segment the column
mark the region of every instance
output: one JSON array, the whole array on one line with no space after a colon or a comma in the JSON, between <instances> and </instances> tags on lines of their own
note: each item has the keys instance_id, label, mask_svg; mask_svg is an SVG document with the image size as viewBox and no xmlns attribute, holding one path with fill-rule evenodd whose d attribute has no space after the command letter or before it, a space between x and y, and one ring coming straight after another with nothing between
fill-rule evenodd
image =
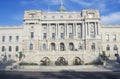
<instances>
[{"instance_id":1,"label":"column","mask_svg":"<svg viewBox=\"0 0 120 79\"><path fill-rule=\"evenodd\" d=\"M83 34L81 34L83 38L85 35L85 27L84 22L82 22L81 27L81 32Z\"/></svg>"},{"instance_id":2,"label":"column","mask_svg":"<svg viewBox=\"0 0 120 79\"><path fill-rule=\"evenodd\" d=\"M96 22L94 22L94 35L97 36L97 33Z\"/></svg>"},{"instance_id":3,"label":"column","mask_svg":"<svg viewBox=\"0 0 120 79\"><path fill-rule=\"evenodd\" d=\"M48 34L50 34L50 25L48 23L47 26L47 39L49 39L49 35Z\"/></svg>"},{"instance_id":4,"label":"column","mask_svg":"<svg viewBox=\"0 0 120 79\"><path fill-rule=\"evenodd\" d=\"M58 22L56 25L56 34L57 40L59 38L58 31Z\"/></svg>"},{"instance_id":5,"label":"column","mask_svg":"<svg viewBox=\"0 0 120 79\"><path fill-rule=\"evenodd\" d=\"M97 30L97 35L99 35L99 29L98 22L96 22Z\"/></svg>"}]
</instances>

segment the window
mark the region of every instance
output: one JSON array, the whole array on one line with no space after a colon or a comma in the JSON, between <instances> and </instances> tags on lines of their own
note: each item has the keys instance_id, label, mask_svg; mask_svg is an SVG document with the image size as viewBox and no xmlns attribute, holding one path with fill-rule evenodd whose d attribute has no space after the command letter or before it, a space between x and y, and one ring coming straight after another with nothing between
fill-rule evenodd
<instances>
[{"instance_id":1,"label":"window","mask_svg":"<svg viewBox=\"0 0 120 79\"><path fill-rule=\"evenodd\" d=\"M34 26L31 26L31 29L34 29Z\"/></svg>"},{"instance_id":2,"label":"window","mask_svg":"<svg viewBox=\"0 0 120 79\"><path fill-rule=\"evenodd\" d=\"M2 46L2 52L6 51L5 50L5 46Z\"/></svg>"},{"instance_id":3,"label":"window","mask_svg":"<svg viewBox=\"0 0 120 79\"><path fill-rule=\"evenodd\" d=\"M55 33L52 33L52 39L55 39Z\"/></svg>"},{"instance_id":4,"label":"window","mask_svg":"<svg viewBox=\"0 0 120 79\"><path fill-rule=\"evenodd\" d=\"M30 19L31 18L34 18L35 14L33 13L29 14Z\"/></svg>"},{"instance_id":5,"label":"window","mask_svg":"<svg viewBox=\"0 0 120 79\"><path fill-rule=\"evenodd\" d=\"M12 50L12 46L9 46L9 52L13 51Z\"/></svg>"},{"instance_id":6,"label":"window","mask_svg":"<svg viewBox=\"0 0 120 79\"><path fill-rule=\"evenodd\" d=\"M19 51L19 47L17 45L16 47L16 51Z\"/></svg>"},{"instance_id":7,"label":"window","mask_svg":"<svg viewBox=\"0 0 120 79\"><path fill-rule=\"evenodd\" d=\"M69 43L69 47L70 51L73 51L74 49L74 44L73 43Z\"/></svg>"},{"instance_id":8,"label":"window","mask_svg":"<svg viewBox=\"0 0 120 79\"><path fill-rule=\"evenodd\" d=\"M118 49L117 45L114 45L113 48L113 50L118 50Z\"/></svg>"},{"instance_id":9,"label":"window","mask_svg":"<svg viewBox=\"0 0 120 79\"><path fill-rule=\"evenodd\" d=\"M110 51L110 46L108 44L106 47L107 52L108 51Z\"/></svg>"},{"instance_id":10,"label":"window","mask_svg":"<svg viewBox=\"0 0 120 79\"><path fill-rule=\"evenodd\" d=\"M63 18L63 16L60 16L60 18Z\"/></svg>"},{"instance_id":11,"label":"window","mask_svg":"<svg viewBox=\"0 0 120 79\"><path fill-rule=\"evenodd\" d=\"M61 39L64 39L64 33L61 33Z\"/></svg>"},{"instance_id":12,"label":"window","mask_svg":"<svg viewBox=\"0 0 120 79\"><path fill-rule=\"evenodd\" d=\"M109 41L109 35L107 33L105 37L106 41Z\"/></svg>"},{"instance_id":13,"label":"window","mask_svg":"<svg viewBox=\"0 0 120 79\"><path fill-rule=\"evenodd\" d=\"M116 35L114 33L113 37L113 41L116 41Z\"/></svg>"},{"instance_id":14,"label":"window","mask_svg":"<svg viewBox=\"0 0 120 79\"><path fill-rule=\"evenodd\" d=\"M56 50L55 43L51 43L51 50L54 51Z\"/></svg>"},{"instance_id":15,"label":"window","mask_svg":"<svg viewBox=\"0 0 120 79\"><path fill-rule=\"evenodd\" d=\"M43 44L43 50L46 50L46 44Z\"/></svg>"},{"instance_id":16,"label":"window","mask_svg":"<svg viewBox=\"0 0 120 79\"><path fill-rule=\"evenodd\" d=\"M29 50L33 50L33 44L30 44L29 49Z\"/></svg>"},{"instance_id":17,"label":"window","mask_svg":"<svg viewBox=\"0 0 120 79\"><path fill-rule=\"evenodd\" d=\"M34 37L34 32L31 32L31 36L30 36L32 40Z\"/></svg>"},{"instance_id":18,"label":"window","mask_svg":"<svg viewBox=\"0 0 120 79\"><path fill-rule=\"evenodd\" d=\"M95 43L92 43L91 48L93 50L95 50Z\"/></svg>"},{"instance_id":19,"label":"window","mask_svg":"<svg viewBox=\"0 0 120 79\"><path fill-rule=\"evenodd\" d=\"M9 36L9 42L13 41L12 40L12 36Z\"/></svg>"},{"instance_id":20,"label":"window","mask_svg":"<svg viewBox=\"0 0 120 79\"><path fill-rule=\"evenodd\" d=\"M5 42L5 36L2 36L2 42Z\"/></svg>"},{"instance_id":21,"label":"window","mask_svg":"<svg viewBox=\"0 0 120 79\"><path fill-rule=\"evenodd\" d=\"M72 39L73 39L73 34L71 33L69 33L69 38Z\"/></svg>"},{"instance_id":22,"label":"window","mask_svg":"<svg viewBox=\"0 0 120 79\"><path fill-rule=\"evenodd\" d=\"M47 37L47 33L43 33L43 39L46 39Z\"/></svg>"},{"instance_id":23,"label":"window","mask_svg":"<svg viewBox=\"0 0 120 79\"><path fill-rule=\"evenodd\" d=\"M81 33L78 33L78 38L81 38Z\"/></svg>"},{"instance_id":24,"label":"window","mask_svg":"<svg viewBox=\"0 0 120 79\"><path fill-rule=\"evenodd\" d=\"M65 51L65 47L64 43L60 43L60 51Z\"/></svg>"},{"instance_id":25,"label":"window","mask_svg":"<svg viewBox=\"0 0 120 79\"><path fill-rule=\"evenodd\" d=\"M79 49L82 50L83 48L82 44L80 42L79 47Z\"/></svg>"},{"instance_id":26,"label":"window","mask_svg":"<svg viewBox=\"0 0 120 79\"><path fill-rule=\"evenodd\" d=\"M19 40L19 36L16 36L16 40L18 43Z\"/></svg>"}]
</instances>

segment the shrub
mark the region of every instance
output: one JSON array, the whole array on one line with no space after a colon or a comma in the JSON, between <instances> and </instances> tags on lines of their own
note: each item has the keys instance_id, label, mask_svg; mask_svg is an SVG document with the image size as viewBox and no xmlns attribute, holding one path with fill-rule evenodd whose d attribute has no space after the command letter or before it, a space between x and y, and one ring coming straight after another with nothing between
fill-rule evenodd
<instances>
[{"instance_id":1,"label":"shrub","mask_svg":"<svg viewBox=\"0 0 120 79\"><path fill-rule=\"evenodd\" d=\"M36 63L32 63L23 62L19 63L20 66L24 66L24 65L28 66L31 65L29 66L39 65Z\"/></svg>"},{"instance_id":2,"label":"shrub","mask_svg":"<svg viewBox=\"0 0 120 79\"><path fill-rule=\"evenodd\" d=\"M99 61L94 62L87 63L84 65L103 65L103 62Z\"/></svg>"}]
</instances>

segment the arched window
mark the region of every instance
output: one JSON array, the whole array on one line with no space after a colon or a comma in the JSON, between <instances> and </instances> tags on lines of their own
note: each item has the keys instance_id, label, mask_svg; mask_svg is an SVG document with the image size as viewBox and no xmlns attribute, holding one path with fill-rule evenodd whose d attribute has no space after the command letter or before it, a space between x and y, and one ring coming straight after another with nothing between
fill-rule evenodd
<instances>
[{"instance_id":1,"label":"arched window","mask_svg":"<svg viewBox=\"0 0 120 79\"><path fill-rule=\"evenodd\" d=\"M114 45L113 50L118 50L118 49L117 45Z\"/></svg>"},{"instance_id":2,"label":"arched window","mask_svg":"<svg viewBox=\"0 0 120 79\"><path fill-rule=\"evenodd\" d=\"M108 44L106 47L107 52L108 51L110 50L110 46Z\"/></svg>"},{"instance_id":3,"label":"arched window","mask_svg":"<svg viewBox=\"0 0 120 79\"><path fill-rule=\"evenodd\" d=\"M54 51L56 50L55 43L51 43L51 50Z\"/></svg>"},{"instance_id":4,"label":"arched window","mask_svg":"<svg viewBox=\"0 0 120 79\"><path fill-rule=\"evenodd\" d=\"M91 48L93 50L95 50L95 43L92 43Z\"/></svg>"},{"instance_id":5,"label":"arched window","mask_svg":"<svg viewBox=\"0 0 120 79\"><path fill-rule=\"evenodd\" d=\"M46 50L46 44L43 44L43 50Z\"/></svg>"},{"instance_id":6,"label":"arched window","mask_svg":"<svg viewBox=\"0 0 120 79\"><path fill-rule=\"evenodd\" d=\"M31 43L29 47L29 50L33 50L33 44Z\"/></svg>"},{"instance_id":7,"label":"arched window","mask_svg":"<svg viewBox=\"0 0 120 79\"><path fill-rule=\"evenodd\" d=\"M74 44L73 43L69 43L69 47L70 51L73 51L74 49Z\"/></svg>"},{"instance_id":8,"label":"arched window","mask_svg":"<svg viewBox=\"0 0 120 79\"><path fill-rule=\"evenodd\" d=\"M65 47L64 43L60 43L60 51L65 51Z\"/></svg>"}]
</instances>

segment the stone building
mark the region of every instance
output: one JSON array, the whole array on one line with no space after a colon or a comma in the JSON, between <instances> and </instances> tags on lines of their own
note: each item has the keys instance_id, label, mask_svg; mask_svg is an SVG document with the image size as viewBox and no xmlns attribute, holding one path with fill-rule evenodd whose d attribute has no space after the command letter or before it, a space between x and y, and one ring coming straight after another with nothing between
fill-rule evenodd
<instances>
[{"instance_id":1,"label":"stone building","mask_svg":"<svg viewBox=\"0 0 120 79\"><path fill-rule=\"evenodd\" d=\"M23 26L7 27L1 26L0 29L0 58L2 59L6 56L8 60L12 59L18 61L19 51L20 53L21 51L24 56L23 61L32 62L36 62L43 65L43 61L49 62L47 63L51 65L58 64L65 65L70 64L68 65L76 64L75 61L78 61L77 65L79 62L84 63L92 62L98 58L100 53L102 53L102 51L105 51L106 55L111 59L115 59L116 58L114 55L119 52L120 44L120 25L101 25L100 23L101 19L100 14L98 10L89 9L80 11L81 12L70 12L66 11L65 7L61 6L59 10L55 12L45 12L37 10L31 10L25 11L24 15ZM63 62L62 63L57 63L57 61Z\"/></svg>"}]
</instances>

